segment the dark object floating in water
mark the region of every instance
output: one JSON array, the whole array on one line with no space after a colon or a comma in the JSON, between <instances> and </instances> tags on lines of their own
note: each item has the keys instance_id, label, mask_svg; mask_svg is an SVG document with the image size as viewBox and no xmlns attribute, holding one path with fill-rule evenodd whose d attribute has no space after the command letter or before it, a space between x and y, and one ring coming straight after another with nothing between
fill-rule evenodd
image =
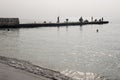
<instances>
[{"instance_id":1,"label":"dark object floating in water","mask_svg":"<svg viewBox=\"0 0 120 80\"><path fill-rule=\"evenodd\" d=\"M98 28L96 31L97 32L99 32Z\"/></svg>"}]
</instances>

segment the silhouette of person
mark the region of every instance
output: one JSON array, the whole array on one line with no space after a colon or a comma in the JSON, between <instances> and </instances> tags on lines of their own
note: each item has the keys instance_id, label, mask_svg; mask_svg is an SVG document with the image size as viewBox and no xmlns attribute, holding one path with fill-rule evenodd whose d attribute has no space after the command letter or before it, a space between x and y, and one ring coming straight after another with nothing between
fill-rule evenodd
<instances>
[{"instance_id":1,"label":"silhouette of person","mask_svg":"<svg viewBox=\"0 0 120 80\"><path fill-rule=\"evenodd\" d=\"M102 16L102 22L104 20Z\"/></svg>"},{"instance_id":2,"label":"silhouette of person","mask_svg":"<svg viewBox=\"0 0 120 80\"><path fill-rule=\"evenodd\" d=\"M60 20L58 15L57 19L57 23L60 23Z\"/></svg>"},{"instance_id":3,"label":"silhouette of person","mask_svg":"<svg viewBox=\"0 0 120 80\"><path fill-rule=\"evenodd\" d=\"M83 18L81 16L79 20L81 23L83 22Z\"/></svg>"},{"instance_id":4,"label":"silhouette of person","mask_svg":"<svg viewBox=\"0 0 120 80\"><path fill-rule=\"evenodd\" d=\"M68 20L70 19L66 19L66 22L70 21Z\"/></svg>"},{"instance_id":5,"label":"silhouette of person","mask_svg":"<svg viewBox=\"0 0 120 80\"><path fill-rule=\"evenodd\" d=\"M91 22L93 22L93 17L91 17Z\"/></svg>"},{"instance_id":6,"label":"silhouette of person","mask_svg":"<svg viewBox=\"0 0 120 80\"><path fill-rule=\"evenodd\" d=\"M98 28L96 31L97 32L99 32Z\"/></svg>"}]
</instances>

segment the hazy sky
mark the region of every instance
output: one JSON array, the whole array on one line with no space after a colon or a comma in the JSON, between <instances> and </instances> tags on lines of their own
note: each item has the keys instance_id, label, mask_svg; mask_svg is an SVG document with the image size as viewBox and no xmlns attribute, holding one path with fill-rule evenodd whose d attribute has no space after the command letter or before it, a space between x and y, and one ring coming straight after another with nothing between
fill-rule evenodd
<instances>
[{"instance_id":1,"label":"hazy sky","mask_svg":"<svg viewBox=\"0 0 120 80\"><path fill-rule=\"evenodd\" d=\"M0 0L0 17L17 17L25 19L32 18L37 18L35 19L42 18L54 18L58 16L67 17L71 17L88 16L86 17L93 16L98 16L102 17L100 16L111 17L119 17L120 13L120 0Z\"/></svg>"}]
</instances>

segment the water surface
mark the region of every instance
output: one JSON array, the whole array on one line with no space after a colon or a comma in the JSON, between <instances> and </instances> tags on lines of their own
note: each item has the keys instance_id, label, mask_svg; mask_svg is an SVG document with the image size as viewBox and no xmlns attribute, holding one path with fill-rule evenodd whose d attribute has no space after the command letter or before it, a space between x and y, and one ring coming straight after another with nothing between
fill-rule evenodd
<instances>
[{"instance_id":1,"label":"water surface","mask_svg":"<svg viewBox=\"0 0 120 80\"><path fill-rule=\"evenodd\" d=\"M105 76L106 78L114 80L115 79L120 79L120 36L120 24L115 24L109 23L111 24L99 25L95 25L75 26L53 27L48 27L32 28L10 29L10 32L6 29L1 29L0 32L0 55L15 58L26 60L38 65L65 73L76 72L90 72L100 74L101 76ZM100 32L96 32L96 29L100 30L98 31Z\"/></svg>"}]
</instances>

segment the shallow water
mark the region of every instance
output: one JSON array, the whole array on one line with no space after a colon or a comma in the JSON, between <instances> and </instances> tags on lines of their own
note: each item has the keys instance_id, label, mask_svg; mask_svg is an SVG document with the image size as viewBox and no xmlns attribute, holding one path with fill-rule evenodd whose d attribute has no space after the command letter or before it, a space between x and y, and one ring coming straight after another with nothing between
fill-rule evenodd
<instances>
[{"instance_id":1,"label":"shallow water","mask_svg":"<svg viewBox=\"0 0 120 80\"><path fill-rule=\"evenodd\" d=\"M1 29L0 32L0 54L1 56L14 57L20 59L26 60L38 65L55 70L61 71L65 74L69 74L71 72L70 71L77 75L79 75L75 73L79 72L78 73L82 72L84 73L89 72L98 74L105 77L105 78L113 80L117 79L119 80L120 78L120 36L120 24L115 24L109 23L111 24L99 25L88 25L82 26L54 27L49 27L33 28L23 29L25 28L17 29L10 29L10 32L6 29ZM98 31L100 32L96 32L96 29L100 30Z\"/></svg>"}]
</instances>

